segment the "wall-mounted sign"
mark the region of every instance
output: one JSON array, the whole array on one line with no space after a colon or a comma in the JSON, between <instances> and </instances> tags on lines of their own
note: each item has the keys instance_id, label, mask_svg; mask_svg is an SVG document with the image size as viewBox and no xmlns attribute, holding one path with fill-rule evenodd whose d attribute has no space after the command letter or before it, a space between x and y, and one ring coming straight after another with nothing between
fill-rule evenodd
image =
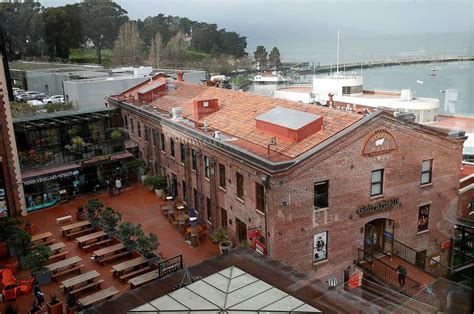
<instances>
[{"instance_id":1,"label":"wall-mounted sign","mask_svg":"<svg viewBox=\"0 0 474 314\"><path fill-rule=\"evenodd\" d=\"M375 204L362 206L357 209L356 212L360 216L365 216L392 209L394 206L399 204L399 198L392 198L394 199L384 200Z\"/></svg>"},{"instance_id":2,"label":"wall-mounted sign","mask_svg":"<svg viewBox=\"0 0 474 314\"><path fill-rule=\"evenodd\" d=\"M443 249L450 249L452 245L452 242L449 240L442 242L441 247Z\"/></svg>"},{"instance_id":3,"label":"wall-mounted sign","mask_svg":"<svg viewBox=\"0 0 474 314\"><path fill-rule=\"evenodd\" d=\"M363 154L365 156L374 156L388 153L396 149L396 143L394 138L388 131L384 130L376 130L370 137L367 141L364 147Z\"/></svg>"},{"instance_id":4,"label":"wall-mounted sign","mask_svg":"<svg viewBox=\"0 0 474 314\"><path fill-rule=\"evenodd\" d=\"M255 240L255 251L258 253L265 255L266 253L266 249L265 245L257 240Z\"/></svg>"},{"instance_id":5,"label":"wall-mounted sign","mask_svg":"<svg viewBox=\"0 0 474 314\"><path fill-rule=\"evenodd\" d=\"M105 156L100 156L91 158L86 160L81 161L81 166L86 166L101 162L105 161L109 161L111 159L111 155L103 155Z\"/></svg>"},{"instance_id":6,"label":"wall-mounted sign","mask_svg":"<svg viewBox=\"0 0 474 314\"><path fill-rule=\"evenodd\" d=\"M60 179L72 176L76 176L80 174L78 170L73 170L65 172L48 175L42 177L38 177L30 179L23 181L23 185L30 185L34 184L47 182L53 180Z\"/></svg>"},{"instance_id":7,"label":"wall-mounted sign","mask_svg":"<svg viewBox=\"0 0 474 314\"><path fill-rule=\"evenodd\" d=\"M328 231L325 231L314 235L314 246L313 244L314 252L314 261L316 262L321 261L327 259L327 246L328 240L327 242Z\"/></svg>"}]
</instances>

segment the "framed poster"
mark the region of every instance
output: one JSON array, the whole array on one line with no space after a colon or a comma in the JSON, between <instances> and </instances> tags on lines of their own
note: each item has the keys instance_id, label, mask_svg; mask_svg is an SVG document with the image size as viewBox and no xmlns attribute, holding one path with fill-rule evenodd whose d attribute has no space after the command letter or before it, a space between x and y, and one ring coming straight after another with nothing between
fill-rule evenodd
<instances>
[{"instance_id":1,"label":"framed poster","mask_svg":"<svg viewBox=\"0 0 474 314\"><path fill-rule=\"evenodd\" d=\"M314 235L314 261L316 262L324 260L328 259L327 258L327 245L328 241L327 240L328 235L328 231L325 231Z\"/></svg>"}]
</instances>

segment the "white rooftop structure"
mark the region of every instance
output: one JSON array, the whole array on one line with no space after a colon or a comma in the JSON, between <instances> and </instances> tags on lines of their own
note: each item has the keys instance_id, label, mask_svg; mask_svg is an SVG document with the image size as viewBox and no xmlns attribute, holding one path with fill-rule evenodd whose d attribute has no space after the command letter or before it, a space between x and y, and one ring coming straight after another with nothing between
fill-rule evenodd
<instances>
[{"instance_id":1,"label":"white rooftop structure","mask_svg":"<svg viewBox=\"0 0 474 314\"><path fill-rule=\"evenodd\" d=\"M320 118L320 116L305 112L287 108L281 107L276 107L255 118L255 119L284 127L290 129L294 130L298 130L303 127L312 122Z\"/></svg>"},{"instance_id":2,"label":"white rooftop structure","mask_svg":"<svg viewBox=\"0 0 474 314\"><path fill-rule=\"evenodd\" d=\"M298 299L247 273L236 267L231 266L219 272L209 276L147 303L129 311L129 313L191 312L222 313L230 313L245 312L290 313L294 312L303 313L319 313L322 312Z\"/></svg>"}]
</instances>

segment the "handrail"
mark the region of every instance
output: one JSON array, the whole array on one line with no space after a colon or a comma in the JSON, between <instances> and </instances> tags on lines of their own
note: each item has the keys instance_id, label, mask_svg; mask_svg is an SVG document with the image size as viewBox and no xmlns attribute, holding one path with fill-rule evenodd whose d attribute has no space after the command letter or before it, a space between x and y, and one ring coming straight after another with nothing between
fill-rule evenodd
<instances>
[{"instance_id":1,"label":"handrail","mask_svg":"<svg viewBox=\"0 0 474 314\"><path fill-rule=\"evenodd\" d=\"M443 264L424 254L419 252L395 239L388 239L394 243L393 250L395 255L413 265L419 269L435 277L449 277L456 271L448 265ZM422 262L417 263L417 260Z\"/></svg>"},{"instance_id":2,"label":"handrail","mask_svg":"<svg viewBox=\"0 0 474 314\"><path fill-rule=\"evenodd\" d=\"M399 292L411 297L419 293L423 288L421 284L416 281L408 276L405 277L405 284L402 289L398 284L398 274L396 269L377 258L374 255L359 248L358 251L358 265L374 275L382 278L384 282L396 289L400 289ZM365 261L369 263L370 267L365 266L361 261Z\"/></svg>"}]
</instances>

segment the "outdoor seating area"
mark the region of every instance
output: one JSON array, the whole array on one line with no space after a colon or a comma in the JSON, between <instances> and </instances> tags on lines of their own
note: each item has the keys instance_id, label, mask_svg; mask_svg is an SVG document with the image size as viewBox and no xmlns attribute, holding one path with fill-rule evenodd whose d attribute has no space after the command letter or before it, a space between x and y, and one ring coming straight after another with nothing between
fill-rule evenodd
<instances>
[{"instance_id":1,"label":"outdoor seating area","mask_svg":"<svg viewBox=\"0 0 474 314\"><path fill-rule=\"evenodd\" d=\"M50 295L56 295L65 307L72 299L81 307L89 307L114 296L157 279L160 275L159 267L165 270L166 266L160 266L160 260L182 254L178 263L174 259L170 268L176 270L180 267L193 265L218 254L218 247L205 238L198 250L187 243L185 238L168 222L168 217L160 214L164 201L140 185L123 191L121 195L111 198L104 193L96 195L103 203L104 207L114 207L122 216L122 220L130 221L134 225L141 224L144 232L157 234L160 243L155 262L132 250L127 249L126 244L116 238L109 239L108 232L99 228L87 219L86 213L80 217L76 216L76 210L87 202L87 198L79 199L31 214L27 218L34 227L32 231L33 244L42 244L49 248L51 252L45 266L51 273L51 283L39 285L48 304ZM2 271L0 291L5 290L4 297L5 302L0 304L0 312L3 312L10 301L22 314L28 312L34 299L31 270ZM19 269L18 261L14 258L0 258L0 269ZM71 219L66 219L58 224L56 219L70 215ZM165 271L160 273L166 275Z\"/></svg>"}]
</instances>

